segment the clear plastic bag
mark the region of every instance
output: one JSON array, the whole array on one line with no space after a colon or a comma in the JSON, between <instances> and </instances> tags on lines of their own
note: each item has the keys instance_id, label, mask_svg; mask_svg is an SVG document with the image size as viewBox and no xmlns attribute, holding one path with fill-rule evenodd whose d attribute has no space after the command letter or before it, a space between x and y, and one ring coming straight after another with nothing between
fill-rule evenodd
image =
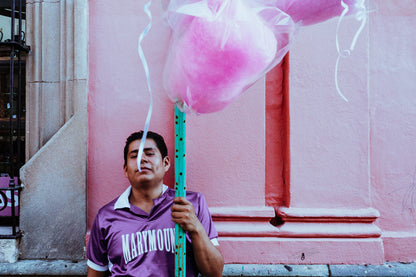
<instances>
[{"instance_id":1,"label":"clear plastic bag","mask_svg":"<svg viewBox=\"0 0 416 277\"><path fill-rule=\"evenodd\" d=\"M254 1L234 0L182 1L170 0L167 12L167 19L172 29L171 43L164 71L164 86L171 99L185 112L206 113L214 112L223 109L228 105L247 88L278 63L287 52L289 48L291 37L295 31L295 25L290 16L273 6L264 5Z\"/></svg>"},{"instance_id":2,"label":"clear plastic bag","mask_svg":"<svg viewBox=\"0 0 416 277\"><path fill-rule=\"evenodd\" d=\"M260 1L269 3L270 5L274 5L291 16L294 22L305 26L319 23L340 15L344 10L345 4L348 8L348 12L346 15L354 14L365 9L363 4L364 0L294 0L260 0Z\"/></svg>"},{"instance_id":3,"label":"clear plastic bag","mask_svg":"<svg viewBox=\"0 0 416 277\"><path fill-rule=\"evenodd\" d=\"M341 3L346 3L350 8L349 14L354 13L357 0L206 0L170 0L166 6L166 18L172 30L172 36L163 76L164 87L172 101L184 112L203 113L209 113L218 111L226 107L251 85L279 62L288 51L298 26L314 24L339 15L343 10Z\"/></svg>"}]
</instances>

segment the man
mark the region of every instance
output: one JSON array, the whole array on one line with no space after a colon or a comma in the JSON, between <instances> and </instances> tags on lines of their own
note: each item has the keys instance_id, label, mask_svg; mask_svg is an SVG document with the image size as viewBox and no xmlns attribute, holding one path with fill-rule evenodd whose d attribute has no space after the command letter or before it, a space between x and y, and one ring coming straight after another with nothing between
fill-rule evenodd
<instances>
[{"instance_id":1,"label":"man","mask_svg":"<svg viewBox=\"0 0 416 277\"><path fill-rule=\"evenodd\" d=\"M124 172L130 183L129 188L122 194L99 210L93 224L87 249L88 267L88 277L103 276L135 276L174 276L174 264L175 242L174 226L177 222L187 233L187 276L196 276L200 273L204 276L221 276L224 263L219 248L217 239L218 235L216 231L203 195L195 192L187 192L187 197L175 197L175 192L163 184L163 177L170 167L170 163L165 142L159 134L152 132L148 132L140 165L140 172L137 163L138 150L143 134L143 130L132 134L128 137L124 150Z\"/></svg>"}]
</instances>

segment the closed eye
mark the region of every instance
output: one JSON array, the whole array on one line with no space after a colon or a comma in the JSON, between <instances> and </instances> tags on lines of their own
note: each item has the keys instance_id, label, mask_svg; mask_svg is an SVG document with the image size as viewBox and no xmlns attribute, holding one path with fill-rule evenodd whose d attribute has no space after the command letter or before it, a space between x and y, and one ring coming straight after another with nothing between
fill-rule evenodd
<instances>
[{"instance_id":1,"label":"closed eye","mask_svg":"<svg viewBox=\"0 0 416 277\"><path fill-rule=\"evenodd\" d=\"M133 159L137 158L138 154L138 150L134 150L129 153L129 157Z\"/></svg>"}]
</instances>

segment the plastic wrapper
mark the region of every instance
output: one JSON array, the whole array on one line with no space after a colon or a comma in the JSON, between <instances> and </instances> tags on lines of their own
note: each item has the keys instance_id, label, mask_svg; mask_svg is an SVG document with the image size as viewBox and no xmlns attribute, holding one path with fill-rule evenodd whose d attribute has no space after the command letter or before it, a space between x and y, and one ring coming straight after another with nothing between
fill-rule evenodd
<instances>
[{"instance_id":1,"label":"plastic wrapper","mask_svg":"<svg viewBox=\"0 0 416 277\"><path fill-rule=\"evenodd\" d=\"M185 112L206 113L214 112L224 108L272 67L279 62L288 50L291 35L295 30L295 25L289 16L277 8L259 5L255 2L235 0L215 1L189 1L181 6L182 1L171 0L168 9L168 20L172 28L172 37L164 73L164 86L171 99Z\"/></svg>"},{"instance_id":2,"label":"plastic wrapper","mask_svg":"<svg viewBox=\"0 0 416 277\"><path fill-rule=\"evenodd\" d=\"M364 0L290 0L264 0L270 5L274 5L291 16L294 22L306 26L319 23L341 15L344 10L344 6L348 6L348 11L346 15L356 14L361 11L365 11Z\"/></svg>"},{"instance_id":3,"label":"plastic wrapper","mask_svg":"<svg viewBox=\"0 0 416 277\"><path fill-rule=\"evenodd\" d=\"M289 0L285 1L271 0L170 0L166 6L166 18L172 30L171 41L163 75L164 87L172 101L184 112L203 113L209 113L218 111L224 108L234 101L237 97L279 62L287 52L298 26L318 23L340 14L343 10L341 1L333 0ZM354 10L355 0L349 0L344 2L351 7L351 14Z\"/></svg>"}]
</instances>

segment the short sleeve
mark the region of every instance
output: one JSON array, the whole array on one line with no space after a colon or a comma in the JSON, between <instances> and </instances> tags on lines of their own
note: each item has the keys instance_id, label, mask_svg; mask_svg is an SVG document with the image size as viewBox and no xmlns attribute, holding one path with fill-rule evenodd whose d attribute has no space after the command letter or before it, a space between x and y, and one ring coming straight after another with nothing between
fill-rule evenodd
<instances>
[{"instance_id":1,"label":"short sleeve","mask_svg":"<svg viewBox=\"0 0 416 277\"><path fill-rule=\"evenodd\" d=\"M100 227L100 213L98 213L93 223L90 233L90 235L87 247L87 265L91 268L97 271L106 271L108 268L107 244L105 240L105 235L104 237L103 231Z\"/></svg>"},{"instance_id":2,"label":"short sleeve","mask_svg":"<svg viewBox=\"0 0 416 277\"><path fill-rule=\"evenodd\" d=\"M203 194L199 194L198 201L198 210L197 214L198 218L203 226L204 226L206 232L210 240L212 240L216 238L218 238L218 234L213 223L211 214L210 213L205 198Z\"/></svg>"}]
</instances>

